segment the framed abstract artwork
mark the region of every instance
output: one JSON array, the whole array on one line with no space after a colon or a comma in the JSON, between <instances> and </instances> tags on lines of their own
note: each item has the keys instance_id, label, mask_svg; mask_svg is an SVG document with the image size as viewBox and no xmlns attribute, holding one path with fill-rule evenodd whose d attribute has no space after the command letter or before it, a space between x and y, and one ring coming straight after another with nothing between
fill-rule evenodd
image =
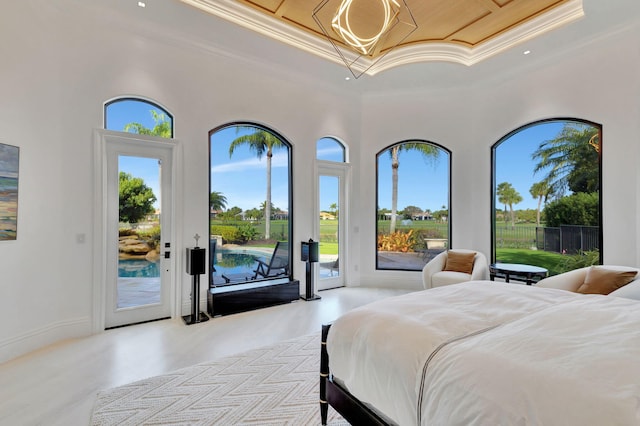
<instances>
[{"instance_id":1,"label":"framed abstract artwork","mask_svg":"<svg viewBox=\"0 0 640 426\"><path fill-rule=\"evenodd\" d=\"M0 143L0 241L9 240L16 240L17 236L18 193L19 167L19 147L8 145Z\"/></svg>"}]
</instances>

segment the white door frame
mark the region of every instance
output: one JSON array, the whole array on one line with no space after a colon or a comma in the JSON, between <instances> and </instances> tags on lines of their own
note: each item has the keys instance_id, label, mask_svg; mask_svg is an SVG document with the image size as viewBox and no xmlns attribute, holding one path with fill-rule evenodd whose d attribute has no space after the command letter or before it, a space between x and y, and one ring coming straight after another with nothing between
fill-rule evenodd
<instances>
[{"instance_id":1,"label":"white door frame","mask_svg":"<svg viewBox=\"0 0 640 426\"><path fill-rule=\"evenodd\" d=\"M348 261L347 251L349 244L346 237L346 232L349 216L349 203L347 198L351 168L348 163L340 163L320 160L316 160L315 187L315 195L314 208L315 212L314 233L319 241L320 231L320 202L319 198L320 192L319 178L324 175L338 177L339 181L339 224L338 229L339 249L339 253L338 257L340 272L338 276L334 278L326 278L321 280L319 276L319 268L315 267L315 274L314 281L318 290L323 290L338 287L345 286L347 281Z\"/></svg>"},{"instance_id":2,"label":"white door frame","mask_svg":"<svg viewBox=\"0 0 640 426\"><path fill-rule=\"evenodd\" d=\"M179 255L182 244L178 239L176 229L176 223L180 223L178 216L181 212L176 206L182 205L177 183L178 179L178 163L180 159L180 143L176 140L143 135L96 129L94 133L94 215L93 238L93 297L92 328L94 333L102 332L105 328L107 272L107 263L108 219L106 210L108 193L107 186L107 146L111 143L123 143L145 147L154 146L168 148L172 151L172 180L171 191L173 195L171 209L170 236L164 239L171 242L171 256L169 264L170 272L166 274L169 281L170 292L171 318L175 318L181 311L181 293L177 278L177 269L180 265Z\"/></svg>"}]
</instances>

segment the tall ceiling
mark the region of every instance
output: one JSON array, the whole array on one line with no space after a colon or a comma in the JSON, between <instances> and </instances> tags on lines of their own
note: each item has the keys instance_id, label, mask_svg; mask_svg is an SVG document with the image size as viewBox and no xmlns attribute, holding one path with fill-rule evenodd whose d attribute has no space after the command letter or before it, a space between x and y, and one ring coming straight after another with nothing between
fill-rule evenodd
<instances>
[{"instance_id":1,"label":"tall ceiling","mask_svg":"<svg viewBox=\"0 0 640 426\"><path fill-rule=\"evenodd\" d=\"M493 81L497 82L531 69L545 67L605 38L622 36L635 37L640 31L640 0L404 0L410 9L418 27L400 46L381 58L366 58L374 63L361 78L345 82L351 75L342 59L313 20L313 11L326 0L146 0L147 8L136 7L137 0L116 0L89 2L78 0L64 0L78 5L75 10L100 8L101 15L125 29L157 41L175 43L232 58L243 66L284 78L302 79L315 85L328 85L351 92L370 94L403 91L464 88ZM342 0L327 0L325 7L331 8ZM342 49L337 36L333 36L335 45ZM378 0L353 0L374 3Z\"/></svg>"},{"instance_id":2,"label":"tall ceiling","mask_svg":"<svg viewBox=\"0 0 640 426\"><path fill-rule=\"evenodd\" d=\"M583 0L393 0L399 7L392 6L397 15L390 30L383 36L372 52L363 53L349 47L331 26L338 10L343 10L342 17L346 19L355 36L370 37L380 31L385 19L383 0L264 0L179 0L206 12L334 62L348 64L357 77L365 73L371 75L402 65L433 61L446 61L472 65L520 43L566 25L583 17ZM346 4L350 5L346 11L341 7Z\"/></svg>"},{"instance_id":3,"label":"tall ceiling","mask_svg":"<svg viewBox=\"0 0 640 426\"><path fill-rule=\"evenodd\" d=\"M400 41L400 46L415 44L440 42L457 44L472 48L552 10L570 2L569 0L477 0L473 1L457 0L404 0L417 27L408 37ZM325 22L333 16L340 5L340 0L325 0L327 3L310 0L237 0L264 14L322 38L324 34L312 17L316 8L319 16L326 11ZM383 17L382 3L378 0L355 0L351 3L350 24L360 32L366 34L374 34L379 28L379 22ZM397 40L387 40L379 52L384 52L395 45ZM344 46L342 41L335 33L331 33L332 39Z\"/></svg>"}]
</instances>

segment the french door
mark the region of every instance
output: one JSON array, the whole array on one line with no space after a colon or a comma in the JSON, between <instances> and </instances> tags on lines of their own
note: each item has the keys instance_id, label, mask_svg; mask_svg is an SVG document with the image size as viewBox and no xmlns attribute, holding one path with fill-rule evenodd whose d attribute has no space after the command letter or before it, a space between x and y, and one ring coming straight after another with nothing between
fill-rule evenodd
<instances>
[{"instance_id":1,"label":"french door","mask_svg":"<svg viewBox=\"0 0 640 426\"><path fill-rule=\"evenodd\" d=\"M345 282L346 261L345 250L345 227L347 215L346 200L346 181L347 169L344 164L337 164L329 162L318 161L318 170L317 191L318 197L317 204L316 225L319 242L320 261L316 270L316 275L317 290L322 290L344 286Z\"/></svg>"},{"instance_id":2,"label":"french door","mask_svg":"<svg viewBox=\"0 0 640 426\"><path fill-rule=\"evenodd\" d=\"M105 131L102 136L103 162L103 212L104 218L102 279L104 290L103 294L104 328L109 328L171 317L174 291L174 257L172 247L173 177L174 143L152 137L130 136ZM140 199L155 200L151 206L147 204L144 214L137 212Z\"/></svg>"}]
</instances>

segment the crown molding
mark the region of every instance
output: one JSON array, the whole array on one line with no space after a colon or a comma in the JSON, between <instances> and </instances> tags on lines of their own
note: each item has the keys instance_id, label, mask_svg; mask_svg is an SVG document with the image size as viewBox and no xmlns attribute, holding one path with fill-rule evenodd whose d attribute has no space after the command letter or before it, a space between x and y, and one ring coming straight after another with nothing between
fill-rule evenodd
<instances>
[{"instance_id":1,"label":"crown molding","mask_svg":"<svg viewBox=\"0 0 640 426\"><path fill-rule=\"evenodd\" d=\"M372 60L360 58L358 62L353 64L353 68L368 75L373 75L392 68L415 63L436 61L457 63L462 65L471 66L515 46L580 19L584 16L583 0L571 0L502 34L472 48L456 43L423 43L394 49L383 57ZM345 61L354 62L360 57L357 53L342 49L343 59L336 51L333 45L324 37L316 36L233 0L180 0L181 2L223 19L330 61L343 65Z\"/></svg>"}]
</instances>

